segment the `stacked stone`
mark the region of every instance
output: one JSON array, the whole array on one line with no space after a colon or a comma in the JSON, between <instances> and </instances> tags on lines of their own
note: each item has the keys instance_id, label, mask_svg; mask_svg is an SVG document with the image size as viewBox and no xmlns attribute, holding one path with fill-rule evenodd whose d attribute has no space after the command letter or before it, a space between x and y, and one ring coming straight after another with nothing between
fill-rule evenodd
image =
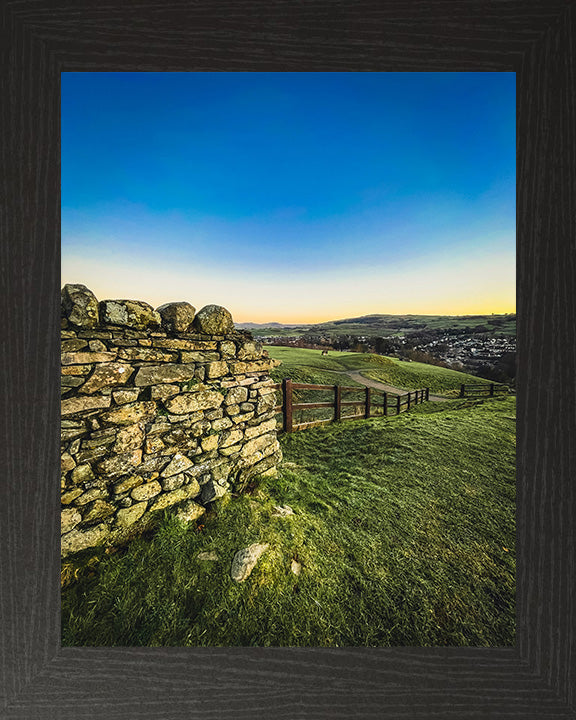
<instances>
[{"instance_id":1,"label":"stacked stone","mask_svg":"<svg viewBox=\"0 0 576 720\"><path fill-rule=\"evenodd\" d=\"M236 331L229 311L213 304L198 311L188 303L171 303L155 309L140 300L98 300L84 285L66 285L62 291L62 482L62 556L100 544L116 542L150 525L161 510L173 507L184 521L201 517L206 506L232 489L239 490L254 476L273 473L281 455L277 439L274 408L277 401L269 371L277 364L248 333Z\"/></svg>"}]
</instances>

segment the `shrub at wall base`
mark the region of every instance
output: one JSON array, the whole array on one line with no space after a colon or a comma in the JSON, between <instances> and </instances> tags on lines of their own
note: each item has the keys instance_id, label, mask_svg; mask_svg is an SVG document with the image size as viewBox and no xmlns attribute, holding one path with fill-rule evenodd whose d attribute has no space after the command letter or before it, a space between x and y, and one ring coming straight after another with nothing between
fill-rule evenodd
<instances>
[{"instance_id":1,"label":"shrub at wall base","mask_svg":"<svg viewBox=\"0 0 576 720\"><path fill-rule=\"evenodd\" d=\"M62 290L62 412L61 448L62 556L100 545L124 541L153 524L160 511L171 508L185 521L199 519L207 505L234 489L238 492L255 476L273 472L281 458L274 416L276 398L269 372L277 364L247 332L235 330L230 313L225 308L210 304L197 312L188 302L167 303L155 310L145 302L130 300L98 300L84 285L66 285Z\"/></svg>"}]
</instances>

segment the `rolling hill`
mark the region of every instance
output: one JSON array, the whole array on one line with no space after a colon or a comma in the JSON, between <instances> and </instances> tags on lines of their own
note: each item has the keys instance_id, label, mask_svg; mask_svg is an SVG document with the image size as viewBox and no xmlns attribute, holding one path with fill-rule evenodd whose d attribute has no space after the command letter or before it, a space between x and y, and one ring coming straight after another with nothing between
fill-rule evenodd
<instances>
[{"instance_id":1,"label":"rolling hill","mask_svg":"<svg viewBox=\"0 0 576 720\"><path fill-rule=\"evenodd\" d=\"M238 328L251 330L255 336L279 336L311 334L323 334L332 336L351 334L365 336L378 336L395 335L422 330L467 330L471 332L486 332L490 334L516 335L516 313L495 315L462 315L454 316L432 315L401 315L373 314L330 321L318 324L285 324L273 322L261 324L253 323L236 323Z\"/></svg>"},{"instance_id":2,"label":"rolling hill","mask_svg":"<svg viewBox=\"0 0 576 720\"><path fill-rule=\"evenodd\" d=\"M327 356L322 356L319 350L274 346L267 346L268 354L275 359L282 361L282 365L272 371L271 375L277 382L285 377L290 377L298 382L351 385L355 384L345 372L356 370L360 370L363 376L387 384L399 387L406 391L429 387L431 392L453 397L457 397L461 383L489 383L490 381L465 373L422 363L414 362L407 363L397 359L370 353L343 352L333 351Z\"/></svg>"}]
</instances>

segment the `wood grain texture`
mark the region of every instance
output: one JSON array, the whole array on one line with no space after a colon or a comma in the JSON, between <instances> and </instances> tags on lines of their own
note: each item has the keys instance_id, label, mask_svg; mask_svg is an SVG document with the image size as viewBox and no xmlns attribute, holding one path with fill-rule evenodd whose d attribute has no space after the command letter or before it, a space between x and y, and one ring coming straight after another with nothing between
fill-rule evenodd
<instances>
[{"instance_id":1,"label":"wood grain texture","mask_svg":"<svg viewBox=\"0 0 576 720\"><path fill-rule=\"evenodd\" d=\"M344 718L494 718L529 719L576 718L574 617L575 417L575 166L575 6L567 0L382 0L378 3L330 1L228 1L16 0L2 5L0 121L2 125L0 283L3 299L0 443L2 451L0 626L2 635L0 717L12 720L108 718L149 720L273 718L277 720ZM131 71L513 71L518 73L518 406L518 634L515 648L383 648L379 649L213 648L59 648L58 460L59 183L59 72L64 71Z\"/></svg>"}]
</instances>

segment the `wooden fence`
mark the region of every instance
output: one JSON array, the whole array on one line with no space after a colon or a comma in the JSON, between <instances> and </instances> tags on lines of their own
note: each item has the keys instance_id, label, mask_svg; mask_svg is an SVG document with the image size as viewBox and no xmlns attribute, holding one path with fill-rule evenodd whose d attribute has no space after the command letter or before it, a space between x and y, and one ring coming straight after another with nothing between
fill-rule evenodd
<instances>
[{"instance_id":1,"label":"wooden fence","mask_svg":"<svg viewBox=\"0 0 576 720\"><path fill-rule=\"evenodd\" d=\"M429 388L420 389L401 395L395 395L370 388L333 385L322 385L299 383L294 383L290 378L285 380L272 386L276 390L282 390L282 403L274 408L277 413L281 412L283 416L283 428L286 433L332 422L354 419L370 418L375 407L381 409L384 416L400 414L403 410L409 410L411 406L429 400ZM293 423L293 410L310 410L318 408L333 408L333 416L329 418L300 423ZM333 399L325 402L294 402L293 390L327 390L333 392ZM342 400L342 392L360 392L363 396L361 400ZM361 413L343 415L343 409L349 407L359 408Z\"/></svg>"},{"instance_id":2,"label":"wooden fence","mask_svg":"<svg viewBox=\"0 0 576 720\"><path fill-rule=\"evenodd\" d=\"M509 386L499 383L471 383L469 384L461 384L460 391L460 397L474 397L487 395L491 397L495 395L496 392L509 392Z\"/></svg>"}]
</instances>

